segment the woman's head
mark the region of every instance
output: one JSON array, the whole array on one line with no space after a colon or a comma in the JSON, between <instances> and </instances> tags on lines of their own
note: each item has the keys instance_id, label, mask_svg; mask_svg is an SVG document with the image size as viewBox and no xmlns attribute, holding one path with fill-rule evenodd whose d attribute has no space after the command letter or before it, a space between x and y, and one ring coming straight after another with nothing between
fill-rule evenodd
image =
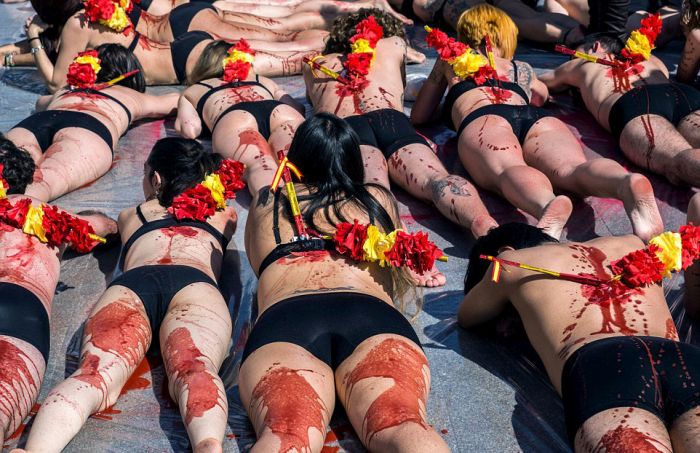
<instances>
[{"instance_id":1,"label":"woman's head","mask_svg":"<svg viewBox=\"0 0 700 453\"><path fill-rule=\"evenodd\" d=\"M630 34L626 34L620 37L608 34L600 33L594 33L585 36L584 40L577 46L577 49L586 53L599 55L600 56L605 56L608 54L612 54L619 58L626 41Z\"/></svg>"},{"instance_id":2,"label":"woman's head","mask_svg":"<svg viewBox=\"0 0 700 453\"><path fill-rule=\"evenodd\" d=\"M224 72L223 61L228 56L228 50L231 46L231 44L221 40L215 40L206 45L188 78L188 82L192 84L209 79L222 77Z\"/></svg>"},{"instance_id":3,"label":"woman's head","mask_svg":"<svg viewBox=\"0 0 700 453\"><path fill-rule=\"evenodd\" d=\"M474 245L469 256L469 263L465 281L464 293L466 294L481 281L489 267L490 262L480 258L481 255L496 256L508 248L516 250L538 246L547 243L557 243L558 241L545 233L542 229L523 223L514 222L501 225L490 230L486 235L479 238Z\"/></svg>"},{"instance_id":4,"label":"woman's head","mask_svg":"<svg viewBox=\"0 0 700 453\"><path fill-rule=\"evenodd\" d=\"M143 70L137 58L128 49L121 45L117 44L104 44L97 47L98 56L101 61L100 65L101 69L97 75L97 83L107 82L121 75L134 70L139 70L139 72L117 83L117 85L122 85L140 92L145 92L146 85Z\"/></svg>"},{"instance_id":5,"label":"woman's head","mask_svg":"<svg viewBox=\"0 0 700 453\"><path fill-rule=\"evenodd\" d=\"M3 135L0 133L0 162L3 166L2 178L9 184L8 194L23 194L27 186L32 182L35 169L35 164L30 154L17 146Z\"/></svg>"},{"instance_id":6,"label":"woman's head","mask_svg":"<svg viewBox=\"0 0 700 453\"><path fill-rule=\"evenodd\" d=\"M161 205L165 207L172 204L173 198L204 180L206 175L216 172L219 168L222 160L221 156L207 151L195 140L173 137L159 139L154 146L144 166L144 178L143 182L144 194L146 198L156 197Z\"/></svg>"},{"instance_id":7,"label":"woman's head","mask_svg":"<svg viewBox=\"0 0 700 453\"><path fill-rule=\"evenodd\" d=\"M347 54L351 52L350 42L349 39L356 33L355 26L360 22L370 16L374 16L377 22L383 29L384 38L395 36L405 39L405 31L403 23L393 16L377 8L363 8L356 12L340 16L334 21L323 52L326 54L333 53L338 53Z\"/></svg>"},{"instance_id":8,"label":"woman's head","mask_svg":"<svg viewBox=\"0 0 700 453\"><path fill-rule=\"evenodd\" d=\"M489 36L495 51L499 51L502 58L509 59L513 58L517 45L518 28L510 17L502 10L491 5L484 3L470 8L464 11L458 20L457 27L458 39L473 48L478 48L483 42L485 35Z\"/></svg>"},{"instance_id":9,"label":"woman's head","mask_svg":"<svg viewBox=\"0 0 700 453\"><path fill-rule=\"evenodd\" d=\"M68 19L74 15L77 12L84 8L83 0L31 0L32 6L42 20L47 24L60 27L64 25Z\"/></svg>"}]
</instances>

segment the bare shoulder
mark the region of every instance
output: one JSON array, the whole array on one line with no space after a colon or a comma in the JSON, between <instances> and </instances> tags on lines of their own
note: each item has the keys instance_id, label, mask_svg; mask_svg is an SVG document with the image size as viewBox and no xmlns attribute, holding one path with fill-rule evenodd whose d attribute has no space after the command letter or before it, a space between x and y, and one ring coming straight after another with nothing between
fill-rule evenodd
<instances>
[{"instance_id":1,"label":"bare shoulder","mask_svg":"<svg viewBox=\"0 0 700 453\"><path fill-rule=\"evenodd\" d=\"M391 36L393 37L383 38L376 44L379 51L392 53L391 54L403 57L407 49L407 45L406 40L402 38L397 36Z\"/></svg>"}]
</instances>

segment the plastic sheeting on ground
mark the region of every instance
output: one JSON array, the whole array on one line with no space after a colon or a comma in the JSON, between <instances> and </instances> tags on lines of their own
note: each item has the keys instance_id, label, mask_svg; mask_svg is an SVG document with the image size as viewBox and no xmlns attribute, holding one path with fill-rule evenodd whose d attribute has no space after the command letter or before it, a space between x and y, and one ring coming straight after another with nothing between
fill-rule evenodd
<instances>
[{"instance_id":1,"label":"plastic sheeting on ground","mask_svg":"<svg viewBox=\"0 0 700 453\"><path fill-rule=\"evenodd\" d=\"M565 433L562 404L543 372L537 358L522 334L507 336L489 331L464 331L456 326L455 314L461 295L472 235L445 220L437 211L397 190L403 220L409 229L425 229L450 258L449 263L438 263L449 279L445 287L425 291L425 308L414 324L431 364L432 387L427 410L430 422L442 434L454 452L570 452ZM176 405L168 398L162 363L155 357L141 365L114 407L91 418L67 448L67 452L120 451L188 451L189 442ZM61 278L53 304L51 354L39 402L43 400L49 389L77 368L82 323L111 278L119 253L117 247L85 256L67 256L61 267ZM255 437L237 394L236 381L241 352L251 325L256 280L245 255L242 238L250 197L242 192L234 202L239 214L239 227L229 247L222 282L234 322L231 352L221 371L226 386L230 411L224 450L228 452L247 451ZM172 117L163 121L147 121L134 126L119 143L113 168L100 180L56 201L60 206L73 210L98 209L115 218L121 210L143 201L141 190L142 164L155 141L164 136L175 136ZM573 240L586 240L597 236L631 233L631 227L620 201L591 198L577 201L566 236ZM34 69L0 70L0 131L5 131L32 112L35 101L46 89ZM558 96L549 107L568 123L586 148L586 155L611 157L632 168L619 152L610 136L570 97ZM659 177L650 175L667 229L675 229L683 223L691 191L674 187ZM364 451L341 410L335 412L324 452ZM28 4L0 5L0 43L20 38L24 18L33 13ZM438 145L438 154L452 172L464 174L456 154L455 134L441 125L421 130ZM681 301L682 276L666 282L668 299L683 340L700 342L684 315ZM538 71L551 68L564 61L564 57L522 45L517 58L530 62ZM497 221L533 219L517 211L500 198L482 191L481 195ZM422 43L423 31L415 26L410 33L412 44L433 57L421 65L408 67L409 80L417 80L428 75L435 57ZM303 82L298 76L278 80L295 98L305 102ZM679 42L658 53L673 70L681 48ZM5 443L8 448L23 444L27 434L19 432ZM180 88L174 86L153 89L156 93Z\"/></svg>"}]
</instances>

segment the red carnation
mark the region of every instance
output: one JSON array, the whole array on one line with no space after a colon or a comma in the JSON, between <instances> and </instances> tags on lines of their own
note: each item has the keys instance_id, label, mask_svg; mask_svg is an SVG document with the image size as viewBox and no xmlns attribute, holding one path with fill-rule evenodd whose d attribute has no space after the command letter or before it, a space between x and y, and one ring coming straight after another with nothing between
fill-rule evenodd
<instances>
[{"instance_id":1,"label":"red carnation","mask_svg":"<svg viewBox=\"0 0 700 453\"><path fill-rule=\"evenodd\" d=\"M682 249L682 269L685 270L696 260L700 259L700 226L684 225L679 230L679 234L681 235Z\"/></svg>"},{"instance_id":2,"label":"red carnation","mask_svg":"<svg viewBox=\"0 0 700 453\"><path fill-rule=\"evenodd\" d=\"M0 198L0 222L5 223L7 223L7 213L13 206L10 200L6 198L2 198L1 200Z\"/></svg>"},{"instance_id":3,"label":"red carnation","mask_svg":"<svg viewBox=\"0 0 700 453\"><path fill-rule=\"evenodd\" d=\"M659 247L653 244L645 249L634 251L615 261L610 264L611 269L615 275L621 275L624 282L632 287L640 287L655 283L662 280L665 267L656 255Z\"/></svg>"},{"instance_id":4,"label":"red carnation","mask_svg":"<svg viewBox=\"0 0 700 453\"><path fill-rule=\"evenodd\" d=\"M239 42L229 49L229 53L233 50L237 50L243 52L251 54L251 55L255 55L255 51L251 48L248 42L244 39L240 39Z\"/></svg>"},{"instance_id":5,"label":"red carnation","mask_svg":"<svg viewBox=\"0 0 700 453\"><path fill-rule=\"evenodd\" d=\"M663 23L659 14L649 14L646 18L642 19L641 26L638 31L646 36L652 46L660 33L662 29Z\"/></svg>"},{"instance_id":6,"label":"red carnation","mask_svg":"<svg viewBox=\"0 0 700 453\"><path fill-rule=\"evenodd\" d=\"M496 78L497 74L495 70L490 65L486 65L479 68L478 72L475 73L472 77L477 85L483 85L487 80Z\"/></svg>"},{"instance_id":7,"label":"red carnation","mask_svg":"<svg viewBox=\"0 0 700 453\"><path fill-rule=\"evenodd\" d=\"M80 253L86 253L92 250L96 246L98 242L91 238L90 235L94 235L95 232L90 223L82 219L73 216L65 212L63 213L64 221L69 225L69 230L65 237L64 241L69 243L73 249Z\"/></svg>"},{"instance_id":8,"label":"red carnation","mask_svg":"<svg viewBox=\"0 0 700 453\"><path fill-rule=\"evenodd\" d=\"M385 252L385 256L391 265L398 267L404 266L408 267L419 274L423 274L433 268L435 260L441 257L443 253L435 244L428 239L428 235L422 232L418 232L413 234L406 233L398 230L394 245L389 251Z\"/></svg>"},{"instance_id":9,"label":"red carnation","mask_svg":"<svg viewBox=\"0 0 700 453\"><path fill-rule=\"evenodd\" d=\"M346 61L344 66L348 72L353 74L360 75L367 75L372 61L372 53L352 53L347 56Z\"/></svg>"},{"instance_id":10,"label":"red carnation","mask_svg":"<svg viewBox=\"0 0 700 453\"><path fill-rule=\"evenodd\" d=\"M427 34L426 41L429 46L435 48L441 59L448 61L464 53L469 47L465 44L450 37L445 33L438 29L433 29Z\"/></svg>"},{"instance_id":11,"label":"red carnation","mask_svg":"<svg viewBox=\"0 0 700 453\"><path fill-rule=\"evenodd\" d=\"M65 242L67 236L70 230L70 219L65 216L63 212L59 211L57 207L48 205L43 205L43 216L42 223L45 233L49 245L58 246Z\"/></svg>"},{"instance_id":12,"label":"red carnation","mask_svg":"<svg viewBox=\"0 0 700 453\"><path fill-rule=\"evenodd\" d=\"M115 10L115 3L111 0L88 0L84 2L85 10L85 17L91 22L97 22L101 20L107 21L111 18Z\"/></svg>"},{"instance_id":13,"label":"red carnation","mask_svg":"<svg viewBox=\"0 0 700 453\"><path fill-rule=\"evenodd\" d=\"M238 161L230 159L224 159L221 164L217 173L224 188L224 195L226 199L231 199L235 198L235 192L244 188L246 183L242 179L243 174L245 169L245 165Z\"/></svg>"},{"instance_id":14,"label":"red carnation","mask_svg":"<svg viewBox=\"0 0 700 453\"><path fill-rule=\"evenodd\" d=\"M200 184L182 193L174 198L172 204L167 210L178 220L187 219L191 219L200 221L204 221L215 213L217 208L216 202L213 198L210 190Z\"/></svg>"},{"instance_id":15,"label":"red carnation","mask_svg":"<svg viewBox=\"0 0 700 453\"><path fill-rule=\"evenodd\" d=\"M449 42L450 38L446 33L434 27L427 35L425 40L428 45L429 46L437 49L445 46Z\"/></svg>"},{"instance_id":16,"label":"red carnation","mask_svg":"<svg viewBox=\"0 0 700 453\"><path fill-rule=\"evenodd\" d=\"M23 228L27 213L31 204L31 200L28 198L24 198L19 200L16 204L12 205L12 203L6 208L4 215L5 223L16 228Z\"/></svg>"},{"instance_id":17,"label":"red carnation","mask_svg":"<svg viewBox=\"0 0 700 453\"><path fill-rule=\"evenodd\" d=\"M642 54L633 53L629 52L625 47L621 52L622 57L629 60L625 62L627 68L637 64L638 64L646 60Z\"/></svg>"},{"instance_id":18,"label":"red carnation","mask_svg":"<svg viewBox=\"0 0 700 453\"><path fill-rule=\"evenodd\" d=\"M227 82L231 82L239 80L245 80L248 76L249 71L252 65L248 62L237 60L239 61L235 61L227 63L224 69L223 81Z\"/></svg>"},{"instance_id":19,"label":"red carnation","mask_svg":"<svg viewBox=\"0 0 700 453\"><path fill-rule=\"evenodd\" d=\"M367 226L359 224L358 220L354 220L354 224L344 222L337 225L334 237L334 241L336 245L336 251L341 254L349 256L355 260L362 260L363 256L363 251L362 247L367 237Z\"/></svg>"},{"instance_id":20,"label":"red carnation","mask_svg":"<svg viewBox=\"0 0 700 453\"><path fill-rule=\"evenodd\" d=\"M366 39L369 43L371 47L374 47L379 40L383 37L383 27L377 23L374 16L370 16L358 23L355 27L356 34L349 40L352 43L359 39Z\"/></svg>"},{"instance_id":21,"label":"red carnation","mask_svg":"<svg viewBox=\"0 0 700 453\"><path fill-rule=\"evenodd\" d=\"M68 68L67 81L70 86L77 86L81 87L94 85L97 79L97 75L90 64L78 63L74 61ZM99 60L97 50L87 50L78 54L76 58L87 56L95 58Z\"/></svg>"}]
</instances>

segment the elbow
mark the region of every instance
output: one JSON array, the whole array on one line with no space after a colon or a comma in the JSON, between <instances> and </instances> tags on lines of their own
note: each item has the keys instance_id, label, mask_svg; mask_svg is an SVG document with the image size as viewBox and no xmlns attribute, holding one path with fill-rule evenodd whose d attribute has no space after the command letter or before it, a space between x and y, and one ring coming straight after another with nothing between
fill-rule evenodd
<instances>
[{"instance_id":1,"label":"elbow","mask_svg":"<svg viewBox=\"0 0 700 453\"><path fill-rule=\"evenodd\" d=\"M62 85L53 82L49 82L47 85L47 86L49 93L53 94L60 90L62 87Z\"/></svg>"}]
</instances>

